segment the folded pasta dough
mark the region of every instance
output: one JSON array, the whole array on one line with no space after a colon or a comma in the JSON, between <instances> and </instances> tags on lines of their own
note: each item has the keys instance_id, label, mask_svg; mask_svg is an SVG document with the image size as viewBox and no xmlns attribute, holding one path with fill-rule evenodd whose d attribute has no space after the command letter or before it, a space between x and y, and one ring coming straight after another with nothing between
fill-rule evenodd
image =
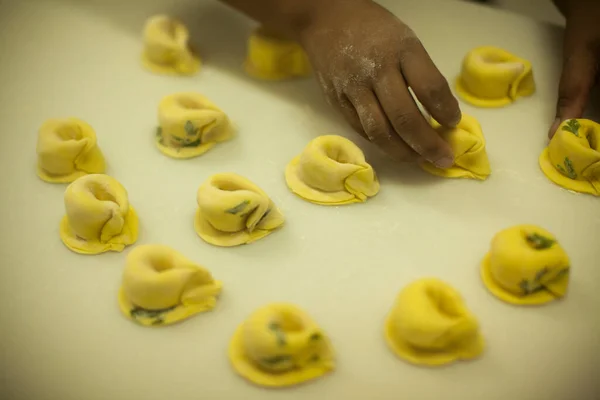
<instances>
[{"instance_id":1,"label":"folded pasta dough","mask_svg":"<svg viewBox=\"0 0 600 400\"><path fill-rule=\"evenodd\" d=\"M456 88L459 95L464 101L479 107L501 107L509 104L521 97L532 95L535 91L535 85L531 63L502 49L490 46L483 46L475 49L468 53L463 61L461 74L456 82Z\"/></svg>"},{"instance_id":2,"label":"folded pasta dough","mask_svg":"<svg viewBox=\"0 0 600 400\"><path fill-rule=\"evenodd\" d=\"M255 311L235 332L229 346L229 358L233 367L238 374L255 384L268 387L281 387L294 385L317 378L335 369L333 350L329 339L316 323L302 309L290 304L269 304Z\"/></svg>"},{"instance_id":3,"label":"folded pasta dough","mask_svg":"<svg viewBox=\"0 0 600 400\"><path fill-rule=\"evenodd\" d=\"M386 341L395 354L402 359L411 363L430 366L438 366L461 360L471 359L480 355L484 348L484 341L480 333L477 320L467 309L461 296L457 291L439 279L428 278L415 281L404 288L400 293L386 321L385 332Z\"/></svg>"},{"instance_id":4,"label":"folded pasta dough","mask_svg":"<svg viewBox=\"0 0 600 400\"><path fill-rule=\"evenodd\" d=\"M94 174L81 177L67 187L64 197L66 213L60 224L60 235L63 242L68 248L75 252L85 254L96 254L108 251L121 251L128 245L132 244L137 240L138 232L138 218L133 208L129 203L127 191L119 182L110 176L99 174Z\"/></svg>"},{"instance_id":5,"label":"folded pasta dough","mask_svg":"<svg viewBox=\"0 0 600 400\"><path fill-rule=\"evenodd\" d=\"M162 153L173 158L189 158L201 155L212 148L217 143L225 141L231 138L233 133L233 128L226 114L204 96L196 93L177 93L163 98L159 105L158 112L159 127L156 134L156 145Z\"/></svg>"},{"instance_id":6,"label":"folded pasta dough","mask_svg":"<svg viewBox=\"0 0 600 400\"><path fill-rule=\"evenodd\" d=\"M189 45L189 33L184 24L174 18L164 15L157 15L148 19L145 24L143 32L144 50L142 57L143 65L152 72L160 74L179 75L192 75L199 71L201 64L200 59L194 54Z\"/></svg>"},{"instance_id":7,"label":"folded pasta dough","mask_svg":"<svg viewBox=\"0 0 600 400\"><path fill-rule=\"evenodd\" d=\"M143 245L137 247L130 252L127 258L122 280L122 284L119 294L119 303L122 313L128 318L143 325L150 326L168 325L188 318L196 314L210 310L216 306L217 298L222 288L221 282L215 281L209 271L191 261L172 248L162 245Z\"/></svg>"},{"instance_id":8,"label":"folded pasta dough","mask_svg":"<svg viewBox=\"0 0 600 400\"><path fill-rule=\"evenodd\" d=\"M373 197L378 193L380 186L374 170L366 161L363 153L356 145L346 138L335 135L324 135L312 140L299 156L295 157L286 167L285 176L288 187L297 195L310 202L323 205L340 205L366 201L368 197Z\"/></svg>"},{"instance_id":9,"label":"folded pasta dough","mask_svg":"<svg viewBox=\"0 0 600 400\"><path fill-rule=\"evenodd\" d=\"M310 63L306 54L302 48L298 43L277 36L268 32L263 28L259 28L250 37L248 43L248 53L245 68L246 72L251 76L259 79L268 80L280 80L311 75L311 69Z\"/></svg>"},{"instance_id":10,"label":"folded pasta dough","mask_svg":"<svg viewBox=\"0 0 600 400\"><path fill-rule=\"evenodd\" d=\"M228 247L251 243L268 235L283 225L284 221L283 215L270 198L257 186L244 177L231 173L215 174L199 187L197 194L198 208L195 219L195 229L199 236L208 243L219 246Z\"/></svg>"},{"instance_id":11,"label":"folded pasta dough","mask_svg":"<svg viewBox=\"0 0 600 400\"><path fill-rule=\"evenodd\" d=\"M600 196L600 125L592 121L583 119L572 119L563 122L550 142L549 146L543 151L539 159L540 166L544 174L552 181L558 185L570 190Z\"/></svg>"},{"instance_id":12,"label":"folded pasta dough","mask_svg":"<svg viewBox=\"0 0 600 400\"><path fill-rule=\"evenodd\" d=\"M463 114L461 121L456 128L445 128L435 121L432 121L432 126L440 135L445 140L449 143L455 155L455 159L453 167L446 169L441 169L428 162L421 162L420 165L424 170L432 174L448 178L464 178L484 180L491 174L491 170L485 146L485 141L481 127L477 120L473 117Z\"/></svg>"},{"instance_id":13,"label":"folded pasta dough","mask_svg":"<svg viewBox=\"0 0 600 400\"><path fill-rule=\"evenodd\" d=\"M493 238L490 251L485 257L481 267L481 276L486 287L493 295L506 302L517 305L539 305L563 298L566 294L569 282L570 264L567 254L551 233L541 227L530 225L519 225L501 231Z\"/></svg>"},{"instance_id":14,"label":"folded pasta dough","mask_svg":"<svg viewBox=\"0 0 600 400\"><path fill-rule=\"evenodd\" d=\"M39 129L37 145L37 173L42 180L54 183L69 183L86 174L101 173L105 172L105 160L97 145L96 135L92 127L85 122L74 118L56 119L47 120Z\"/></svg>"}]
</instances>

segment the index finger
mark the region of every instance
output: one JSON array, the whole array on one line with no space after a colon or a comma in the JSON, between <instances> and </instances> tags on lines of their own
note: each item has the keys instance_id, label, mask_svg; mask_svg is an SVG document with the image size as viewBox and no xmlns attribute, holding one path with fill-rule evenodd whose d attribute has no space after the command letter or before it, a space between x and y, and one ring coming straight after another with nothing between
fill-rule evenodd
<instances>
[{"instance_id":1,"label":"index finger","mask_svg":"<svg viewBox=\"0 0 600 400\"><path fill-rule=\"evenodd\" d=\"M425 49L416 38L405 43L405 52L400 63L400 70L407 84L413 91L417 98L435 119L439 123L443 126L450 127L456 127L460 121L462 116L460 108L457 100L452 93L447 81L435 65Z\"/></svg>"},{"instance_id":2,"label":"index finger","mask_svg":"<svg viewBox=\"0 0 600 400\"><path fill-rule=\"evenodd\" d=\"M576 23L569 23L567 27L564 46L564 63L559 85L559 93L556 112L556 119L548 135L553 136L560 123L567 119L580 118L583 114L588 103L591 89L594 84L598 71L598 63L600 59L600 38L590 35L589 27Z\"/></svg>"},{"instance_id":3,"label":"index finger","mask_svg":"<svg viewBox=\"0 0 600 400\"><path fill-rule=\"evenodd\" d=\"M425 159L439 168L450 168L454 163L454 157L453 152L449 144L443 140L425 119L417 107L399 70L394 68L384 72L374 85L375 92L389 120L397 134L412 148Z\"/></svg>"},{"instance_id":4,"label":"index finger","mask_svg":"<svg viewBox=\"0 0 600 400\"><path fill-rule=\"evenodd\" d=\"M414 152L401 138L396 135L378 101L375 95L370 89L362 88L355 88L348 91L347 98L352 106L351 109L359 121L361 128L358 132L385 152L391 157L399 161L407 161L413 159L417 156Z\"/></svg>"}]
</instances>

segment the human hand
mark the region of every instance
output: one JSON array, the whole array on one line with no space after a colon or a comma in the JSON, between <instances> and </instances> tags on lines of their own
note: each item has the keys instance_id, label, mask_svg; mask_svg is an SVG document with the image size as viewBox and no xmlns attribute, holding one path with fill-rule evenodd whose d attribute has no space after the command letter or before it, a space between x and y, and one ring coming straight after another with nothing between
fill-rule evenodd
<instances>
[{"instance_id":1,"label":"human hand","mask_svg":"<svg viewBox=\"0 0 600 400\"><path fill-rule=\"evenodd\" d=\"M565 16L567 20L564 43L563 68L559 86L559 95L556 113L556 118L549 132L549 138L553 136L562 121L573 118L581 118L588 103L590 92L598 76L600 60L600 4L597 0L554 0L554 2Z\"/></svg>"},{"instance_id":2,"label":"human hand","mask_svg":"<svg viewBox=\"0 0 600 400\"><path fill-rule=\"evenodd\" d=\"M410 87L428 112L443 126L453 127L461 120L461 113L457 101L450 91L447 81L436 67L412 30L388 11L370 0L332 0L320 3L310 21L298 37L310 57L317 78L322 87L329 102L337 107L356 131L397 160L408 160L420 157L441 168L450 168L454 161L453 153L450 147L429 124L420 112L408 89Z\"/></svg>"}]
</instances>

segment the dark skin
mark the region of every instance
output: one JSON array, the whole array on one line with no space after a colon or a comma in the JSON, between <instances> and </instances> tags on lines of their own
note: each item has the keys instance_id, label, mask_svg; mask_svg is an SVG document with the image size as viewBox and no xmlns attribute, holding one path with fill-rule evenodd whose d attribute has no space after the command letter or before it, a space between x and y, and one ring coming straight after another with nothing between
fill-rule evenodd
<instances>
[{"instance_id":1,"label":"dark skin","mask_svg":"<svg viewBox=\"0 0 600 400\"><path fill-rule=\"evenodd\" d=\"M390 156L399 161L423 159L441 168L450 168L454 161L452 149L432 128L420 112L408 89L409 87L428 112L443 126L453 127L460 121L461 113L457 100L452 94L446 79L440 73L413 31L393 14L371 0L221 0L274 30L300 42L309 56L317 78L329 102L337 108L357 132L378 146ZM600 54L600 0L554 0L567 19L563 73L560 81L556 120L550 131L552 135L562 120L581 117L589 99L589 94L597 76Z\"/></svg>"},{"instance_id":2,"label":"dark skin","mask_svg":"<svg viewBox=\"0 0 600 400\"><path fill-rule=\"evenodd\" d=\"M559 96L556 113L556 119L549 132L549 137L553 136L560 123L566 119L582 117L589 100L591 90L598 78L600 59L600 0L553 0L556 5L566 18L567 22L565 34L563 70L559 86Z\"/></svg>"}]
</instances>

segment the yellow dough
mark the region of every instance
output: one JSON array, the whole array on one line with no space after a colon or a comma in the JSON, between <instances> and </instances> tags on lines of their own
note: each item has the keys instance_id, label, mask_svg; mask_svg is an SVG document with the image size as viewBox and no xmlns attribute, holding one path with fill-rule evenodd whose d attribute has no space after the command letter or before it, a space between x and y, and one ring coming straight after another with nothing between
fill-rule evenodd
<instances>
[{"instance_id":1,"label":"yellow dough","mask_svg":"<svg viewBox=\"0 0 600 400\"><path fill-rule=\"evenodd\" d=\"M310 64L307 56L302 48L298 43L278 37L267 32L261 27L250 36L248 43L248 52L247 59L245 63L245 70L251 76L259 79L268 80L281 80L290 78L308 76L311 72Z\"/></svg>"},{"instance_id":2,"label":"yellow dough","mask_svg":"<svg viewBox=\"0 0 600 400\"><path fill-rule=\"evenodd\" d=\"M270 198L257 186L244 177L231 173L215 174L199 187L197 194L198 209L195 218L195 230L204 241L214 245L228 247L251 243L268 235L283 225L284 221L283 215Z\"/></svg>"},{"instance_id":3,"label":"yellow dough","mask_svg":"<svg viewBox=\"0 0 600 400\"><path fill-rule=\"evenodd\" d=\"M533 225L519 225L499 232L492 240L490 252L485 256L481 266L481 276L486 287L493 295L506 302L518 305L539 305L563 298L567 292L569 280L570 264L568 256L552 234L544 229Z\"/></svg>"},{"instance_id":4,"label":"yellow dough","mask_svg":"<svg viewBox=\"0 0 600 400\"><path fill-rule=\"evenodd\" d=\"M517 98L532 95L535 91L535 85L531 63L502 49L489 46L483 46L475 49L468 53L463 61L461 74L456 82L456 88L459 95L463 100L475 106L482 107L502 107L514 102Z\"/></svg>"},{"instance_id":5,"label":"yellow dough","mask_svg":"<svg viewBox=\"0 0 600 400\"><path fill-rule=\"evenodd\" d=\"M156 145L162 153L170 157L183 159L195 157L203 154L212 148L217 143L225 141L231 138L233 134L233 128L226 114L204 96L196 93L177 93L163 98L159 104L158 113L159 126L156 133Z\"/></svg>"},{"instance_id":6,"label":"yellow dough","mask_svg":"<svg viewBox=\"0 0 600 400\"><path fill-rule=\"evenodd\" d=\"M457 291L439 279L427 278L415 281L404 288L400 293L387 319L385 326L385 337L389 346L397 356L410 363L429 366L439 366L456 361L477 358L484 350L484 341L479 331L478 322L466 307L462 298Z\"/></svg>"},{"instance_id":7,"label":"yellow dough","mask_svg":"<svg viewBox=\"0 0 600 400\"><path fill-rule=\"evenodd\" d=\"M192 75L199 71L201 64L200 60L193 52L188 44L189 38L189 33L187 29L180 21L165 15L159 15L151 17L147 20L143 31L144 49L142 56L143 65L152 72L160 74L175 75Z\"/></svg>"},{"instance_id":8,"label":"yellow dough","mask_svg":"<svg viewBox=\"0 0 600 400\"><path fill-rule=\"evenodd\" d=\"M47 121L40 127L39 131L36 151L38 156L37 173L42 180L54 183L69 183L86 174L101 173L105 172L105 160L96 142L96 135L92 127L83 121L73 118L66 119L52 119Z\"/></svg>"},{"instance_id":9,"label":"yellow dough","mask_svg":"<svg viewBox=\"0 0 600 400\"><path fill-rule=\"evenodd\" d=\"M572 119L563 122L550 142L549 146L543 151L539 159L540 166L543 172L551 181L569 190L600 196L600 125L592 121L583 119Z\"/></svg>"},{"instance_id":10,"label":"yellow dough","mask_svg":"<svg viewBox=\"0 0 600 400\"><path fill-rule=\"evenodd\" d=\"M294 305L286 304L270 304L255 311L235 332L229 346L229 358L237 373L251 382L260 386L275 387L291 386L317 378L335 369L333 350L330 342L326 335L312 319L303 311Z\"/></svg>"},{"instance_id":11,"label":"yellow dough","mask_svg":"<svg viewBox=\"0 0 600 400\"><path fill-rule=\"evenodd\" d=\"M215 281L209 271L189 260L178 252L166 246L160 245L141 245L132 250L127 257L121 288L119 292L119 305L122 312L127 318L146 326L156 326L172 324L190 317L196 314L210 310L214 308L222 287L221 282Z\"/></svg>"},{"instance_id":12,"label":"yellow dough","mask_svg":"<svg viewBox=\"0 0 600 400\"><path fill-rule=\"evenodd\" d=\"M433 126L440 136L449 143L455 155L455 162L454 166L448 169L439 169L432 164L427 162L420 163L420 166L426 171L432 174L448 178L464 178L484 180L491 174L491 170L485 146L485 141L481 127L477 120L473 117L464 114L459 124L456 128L445 128L435 121L431 121Z\"/></svg>"},{"instance_id":13,"label":"yellow dough","mask_svg":"<svg viewBox=\"0 0 600 400\"><path fill-rule=\"evenodd\" d=\"M110 176L99 174L82 176L67 187L64 197L66 213L60 224L60 236L64 244L72 251L83 254L96 254L111 251L121 252L127 245L133 244L137 240L138 232L138 218L133 208L129 204L127 191L119 182Z\"/></svg>"},{"instance_id":14,"label":"yellow dough","mask_svg":"<svg viewBox=\"0 0 600 400\"><path fill-rule=\"evenodd\" d=\"M323 205L340 205L366 201L368 197L373 197L378 193L380 186L374 170L365 160L363 152L352 142L344 137L333 135L324 135L312 140L299 156L295 157L286 167L285 176L288 187L297 195L310 202Z\"/></svg>"}]
</instances>

